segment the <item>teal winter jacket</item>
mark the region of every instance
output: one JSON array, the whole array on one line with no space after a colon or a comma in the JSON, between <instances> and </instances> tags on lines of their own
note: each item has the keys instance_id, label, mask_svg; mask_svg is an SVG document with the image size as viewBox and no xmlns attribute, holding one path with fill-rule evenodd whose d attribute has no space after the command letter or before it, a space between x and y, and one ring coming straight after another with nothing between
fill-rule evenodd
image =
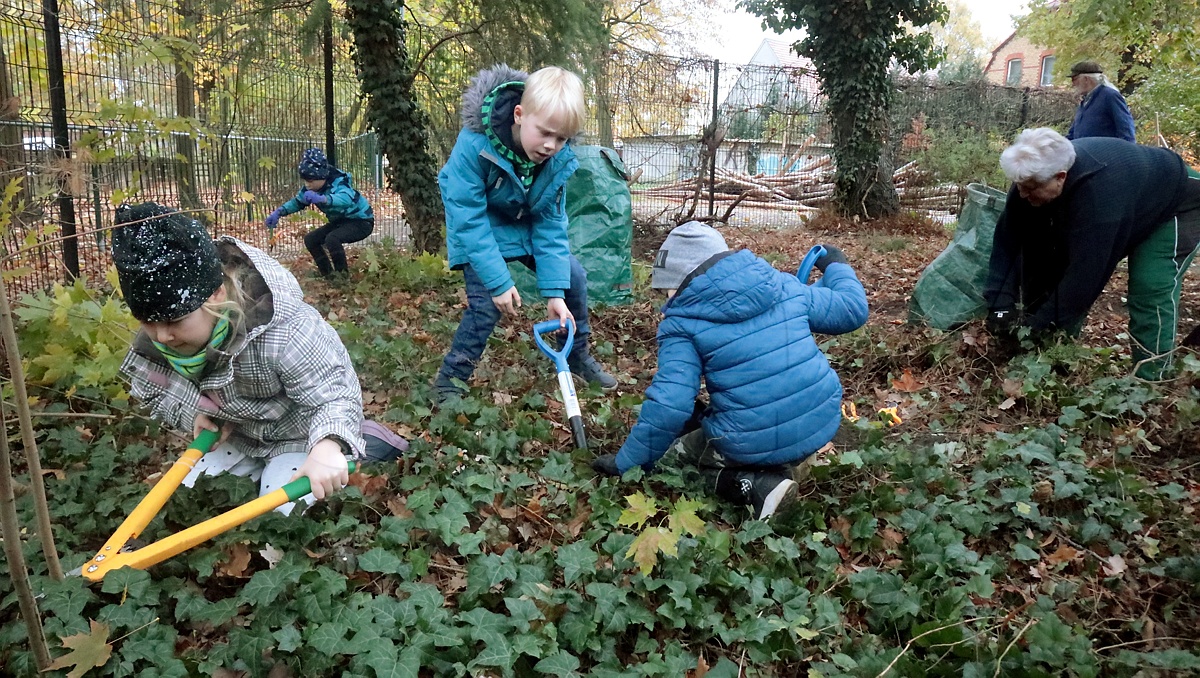
<instances>
[{"instance_id":1,"label":"teal winter jacket","mask_svg":"<svg viewBox=\"0 0 1200 678\"><path fill-rule=\"evenodd\" d=\"M460 269L469 263L493 297L514 286L505 261L531 258L536 268L538 290L545 298L562 297L570 286L569 248L565 202L566 182L579 165L569 143L533 171L533 182L526 188L513 162L489 138L484 126L497 130L501 137L512 124L511 107L519 102L527 74L502 65L480 72L464 95L462 118L464 124L448 161L437 176L445 209L448 257L451 268Z\"/></svg>"},{"instance_id":2,"label":"teal winter jacket","mask_svg":"<svg viewBox=\"0 0 1200 678\"><path fill-rule=\"evenodd\" d=\"M330 221L342 219L355 220L370 220L374 218L373 212L368 200L352 187L352 177L348 173L333 168L323 187L317 192L327 197L327 203L316 205ZM309 205L301 199L306 189L302 186L295 197L282 205L281 212L284 216L297 213Z\"/></svg>"}]
</instances>

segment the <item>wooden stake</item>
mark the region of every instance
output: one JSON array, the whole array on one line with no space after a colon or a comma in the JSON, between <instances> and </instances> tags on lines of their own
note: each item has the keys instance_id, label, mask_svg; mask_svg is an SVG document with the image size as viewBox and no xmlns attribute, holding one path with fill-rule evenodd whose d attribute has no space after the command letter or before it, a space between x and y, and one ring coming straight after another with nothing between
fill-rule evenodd
<instances>
[{"instance_id":1,"label":"wooden stake","mask_svg":"<svg viewBox=\"0 0 1200 678\"><path fill-rule=\"evenodd\" d=\"M0 534L3 538L6 557L14 590L18 598L21 615L26 625L29 643L39 670L46 670L51 661L42 626L40 615L30 582L26 564L22 550L19 520L16 510L10 451L7 436L7 424L4 414L4 408L0 405L0 425L4 429L0 439Z\"/></svg>"},{"instance_id":2,"label":"wooden stake","mask_svg":"<svg viewBox=\"0 0 1200 678\"><path fill-rule=\"evenodd\" d=\"M33 490L37 529L49 575L55 580L62 580L64 575L54 540L40 457L36 443L21 357L6 286L0 275L0 337L5 345L10 375L14 385L15 405L18 415L26 460L30 476L30 484Z\"/></svg>"}]
</instances>

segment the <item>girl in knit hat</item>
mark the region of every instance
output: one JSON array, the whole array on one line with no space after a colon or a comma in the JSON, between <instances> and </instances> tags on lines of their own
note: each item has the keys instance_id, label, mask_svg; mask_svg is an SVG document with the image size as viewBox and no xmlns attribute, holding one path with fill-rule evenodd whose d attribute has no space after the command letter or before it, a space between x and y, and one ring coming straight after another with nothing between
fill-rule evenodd
<instances>
[{"instance_id":1,"label":"girl in knit hat","mask_svg":"<svg viewBox=\"0 0 1200 678\"><path fill-rule=\"evenodd\" d=\"M265 220L266 227L273 232L281 217L296 213L309 206L316 206L327 218L329 222L305 235L304 241L321 275L327 278L337 275L348 275L348 268L343 245L363 240L372 233L374 225L373 211L367 199L353 188L351 175L331 165L320 148L308 148L303 154L297 170L304 184L295 197L272 212Z\"/></svg>"},{"instance_id":2,"label":"girl in knit hat","mask_svg":"<svg viewBox=\"0 0 1200 678\"><path fill-rule=\"evenodd\" d=\"M131 382L131 394L149 408L152 416L173 429L197 436L202 429L220 430L220 443L200 460L183 483L190 487L199 475L229 472L258 478L263 496L301 475L310 478L313 493L300 501L321 499L348 483L347 457L377 460L393 459L407 448L407 442L376 423L363 421L361 388L346 350L338 336L315 309L304 302L297 280L270 256L229 236L213 241L198 222L174 210L152 203L119 207L113 237L113 254L124 299L141 327L120 370ZM278 509L289 514L292 503Z\"/></svg>"}]
</instances>

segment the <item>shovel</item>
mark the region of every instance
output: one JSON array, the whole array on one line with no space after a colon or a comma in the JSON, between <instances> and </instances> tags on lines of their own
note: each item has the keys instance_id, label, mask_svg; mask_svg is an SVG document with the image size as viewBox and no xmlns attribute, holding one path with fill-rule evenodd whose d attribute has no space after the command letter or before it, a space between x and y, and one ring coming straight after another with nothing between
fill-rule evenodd
<instances>
[{"instance_id":1,"label":"shovel","mask_svg":"<svg viewBox=\"0 0 1200 678\"><path fill-rule=\"evenodd\" d=\"M576 448L586 449L587 445L580 408L567 359L573 345L575 333L575 325L573 320L567 320L567 335L560 348L556 351L545 339L542 334L561 332L560 321L552 319L536 323L533 328L535 342L540 350L554 362L562 398L569 420Z\"/></svg>"},{"instance_id":2,"label":"shovel","mask_svg":"<svg viewBox=\"0 0 1200 678\"><path fill-rule=\"evenodd\" d=\"M204 430L199 435L118 528L94 557L68 574L72 576L82 576L91 581L101 581L109 571L126 566L138 569L144 569L170 558L286 503L298 500L311 492L310 480L306 477L299 478L268 494L158 541L135 550L126 550L127 542L137 538L159 512L200 458L211 449L220 434L216 431ZM351 460L348 471L354 472L357 465Z\"/></svg>"}]
</instances>

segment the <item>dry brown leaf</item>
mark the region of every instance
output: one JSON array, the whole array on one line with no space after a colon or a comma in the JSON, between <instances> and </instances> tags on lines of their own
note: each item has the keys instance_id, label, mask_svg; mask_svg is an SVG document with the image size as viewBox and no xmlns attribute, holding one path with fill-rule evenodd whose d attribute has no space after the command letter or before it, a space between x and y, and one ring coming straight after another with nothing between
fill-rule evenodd
<instances>
[{"instance_id":1,"label":"dry brown leaf","mask_svg":"<svg viewBox=\"0 0 1200 678\"><path fill-rule=\"evenodd\" d=\"M894 390L906 393L911 393L919 391L924 387L923 383L916 380L910 369L906 368L899 379L893 379L891 383Z\"/></svg>"},{"instance_id":2,"label":"dry brown leaf","mask_svg":"<svg viewBox=\"0 0 1200 678\"><path fill-rule=\"evenodd\" d=\"M1080 553L1079 551L1066 545L1061 545L1055 552L1047 556L1047 561L1053 565L1057 565L1071 561L1079 557Z\"/></svg>"},{"instance_id":3,"label":"dry brown leaf","mask_svg":"<svg viewBox=\"0 0 1200 678\"><path fill-rule=\"evenodd\" d=\"M251 558L251 552L245 543L235 543L226 550L226 557L218 566L218 570L225 575L235 577L244 577Z\"/></svg>"},{"instance_id":4,"label":"dry brown leaf","mask_svg":"<svg viewBox=\"0 0 1200 678\"><path fill-rule=\"evenodd\" d=\"M1011 408L1015 405L1015 398L1009 397L1001 403L998 407L1001 410L1007 410Z\"/></svg>"},{"instance_id":5,"label":"dry brown leaf","mask_svg":"<svg viewBox=\"0 0 1200 678\"><path fill-rule=\"evenodd\" d=\"M904 541L904 534L890 527L882 528L879 533L882 540L884 549L889 551L894 549Z\"/></svg>"},{"instance_id":6,"label":"dry brown leaf","mask_svg":"<svg viewBox=\"0 0 1200 678\"><path fill-rule=\"evenodd\" d=\"M401 497L393 497L388 499L385 503L392 515L399 518L411 518L414 514L406 508L406 500Z\"/></svg>"},{"instance_id":7,"label":"dry brown leaf","mask_svg":"<svg viewBox=\"0 0 1200 678\"><path fill-rule=\"evenodd\" d=\"M1007 397L1016 398L1023 396L1022 382L1014 379L1004 379L1002 383L1002 390Z\"/></svg>"}]
</instances>

